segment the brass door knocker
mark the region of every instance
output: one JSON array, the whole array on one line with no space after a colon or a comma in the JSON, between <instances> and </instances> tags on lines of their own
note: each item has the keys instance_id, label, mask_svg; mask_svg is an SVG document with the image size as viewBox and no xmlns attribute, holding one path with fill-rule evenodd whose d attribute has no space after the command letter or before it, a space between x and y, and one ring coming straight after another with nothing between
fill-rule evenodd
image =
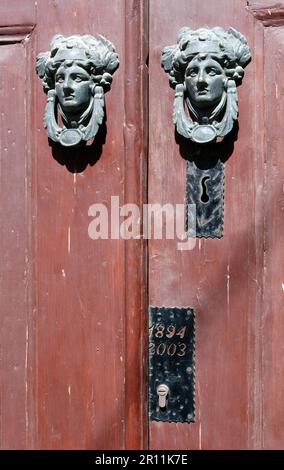
<instances>
[{"instance_id":1,"label":"brass door knocker","mask_svg":"<svg viewBox=\"0 0 284 470\"><path fill-rule=\"evenodd\" d=\"M66 147L73 147L86 142L96 135L105 115L104 108L104 93L110 89L113 74L119 65L118 57L113 44L101 35L95 37L90 35L65 37L61 35L55 35L51 42L50 51L38 54L36 69L38 74L42 79L43 89L47 96L47 101L44 118L44 125L48 136L53 142L57 142ZM59 112L63 126L59 125L57 117Z\"/></svg>"},{"instance_id":2,"label":"brass door knocker","mask_svg":"<svg viewBox=\"0 0 284 470\"><path fill-rule=\"evenodd\" d=\"M249 47L244 36L231 27L226 31L219 26L212 29L204 27L194 31L187 27L183 27L179 32L176 45L166 47L162 53L162 66L169 75L170 84L175 90L175 95L173 107L173 120L178 135L189 140L187 161L187 204L196 204L196 236L201 237L221 237L223 229L224 169L225 159L222 155L222 142L226 136L228 140L238 118L238 105L237 86L241 84L244 74L244 69L251 59ZM204 187L207 193L204 196Z\"/></svg>"}]
</instances>

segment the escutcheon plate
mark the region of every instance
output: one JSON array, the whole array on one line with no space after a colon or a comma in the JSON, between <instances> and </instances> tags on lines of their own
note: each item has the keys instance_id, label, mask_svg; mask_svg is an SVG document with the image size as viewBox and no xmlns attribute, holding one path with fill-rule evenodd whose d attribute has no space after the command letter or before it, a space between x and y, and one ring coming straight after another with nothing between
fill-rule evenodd
<instances>
[{"instance_id":1,"label":"escutcheon plate","mask_svg":"<svg viewBox=\"0 0 284 470\"><path fill-rule=\"evenodd\" d=\"M150 420L179 422L194 422L195 418L194 388L195 384L195 366L194 362L195 344L195 317L194 310L189 307L158 307L150 306L149 311L149 416ZM168 385L169 390L166 407L162 409L159 407L157 389L160 384Z\"/></svg>"}]
</instances>

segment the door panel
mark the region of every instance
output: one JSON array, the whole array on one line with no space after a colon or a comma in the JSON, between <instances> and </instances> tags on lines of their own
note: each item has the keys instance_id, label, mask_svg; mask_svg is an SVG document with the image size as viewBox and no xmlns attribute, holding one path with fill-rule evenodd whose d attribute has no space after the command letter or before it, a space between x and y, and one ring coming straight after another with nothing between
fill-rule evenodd
<instances>
[{"instance_id":1,"label":"door panel","mask_svg":"<svg viewBox=\"0 0 284 470\"><path fill-rule=\"evenodd\" d=\"M0 208L1 230L1 276L0 280L1 298L1 343L0 348L1 386L1 421L2 447L6 448L11 445L15 448L25 447L27 438L26 431L28 424L28 415L30 410L29 395L26 385L29 375L29 369L27 363L32 344L29 339L29 332L31 328L32 303L30 283L31 279L30 267L31 259L31 245L29 237L29 228L31 220L31 187L30 144L31 104L26 98L31 94L27 85L31 79L29 66L31 49L29 40L23 44L21 40L27 36L30 28L26 27L22 32L11 30L9 35L3 34L0 39L0 71L1 155L1 180L0 184L1 204ZM9 44L10 34L20 35L18 39ZM7 99L7 83L9 83L9 99Z\"/></svg>"},{"instance_id":2,"label":"door panel","mask_svg":"<svg viewBox=\"0 0 284 470\"><path fill-rule=\"evenodd\" d=\"M144 110L140 106L142 99L142 38L139 33L143 19L143 10L139 2L95 0L38 1L24 0L18 9L18 2L1 2L1 32L9 46L1 42L1 207L1 250L4 256L1 268L1 296L2 346L1 365L3 372L1 426L2 448L74 449L141 447L143 442L145 401L140 400L142 373L140 369L142 351L140 334L144 309L143 250L143 242L135 241L126 247L123 240L92 240L88 235L88 227L92 219L88 215L89 207L95 203L104 203L110 210L111 196L119 196L121 206L129 198L139 206L141 202L142 169L144 140L141 122ZM65 35L78 34L103 34L115 44L120 60L120 67L115 74L111 91L106 95L107 129L101 155L92 155L89 163L76 168L63 154L52 152L43 125L43 116L46 99L39 79L35 73L35 58L38 53L48 50L51 38L58 33ZM137 371L134 378L126 369L126 357ZM31 25L30 31L17 37L22 26ZM130 431L129 415L136 424ZM137 53L129 55L131 42ZM134 93L138 100L133 108L132 102ZM131 322L130 334L125 334ZM125 79L126 69L128 74L127 85ZM131 291L125 291L130 283Z\"/></svg>"},{"instance_id":3,"label":"door panel","mask_svg":"<svg viewBox=\"0 0 284 470\"><path fill-rule=\"evenodd\" d=\"M264 309L263 332L263 389L264 393L263 406L264 410L263 421L264 432L263 439L263 447L273 449L283 449L284 435L284 394L282 384L284 380L283 353L283 340L284 322L283 318L284 274L283 265L284 261L283 248L283 216L284 204L283 171L283 135L280 125L284 110L283 99L284 43L284 21L277 27L265 27L264 32L264 49L265 53L264 70L264 93L266 97L265 104L265 149L266 165L265 231L264 278Z\"/></svg>"},{"instance_id":4,"label":"door panel","mask_svg":"<svg viewBox=\"0 0 284 470\"><path fill-rule=\"evenodd\" d=\"M226 164L224 234L223 239L199 239L192 251L178 251L176 240L152 240L149 244L149 304L156 306L192 306L196 313L196 423L182 424L150 422L150 448L155 449L238 449L283 447L282 404L282 391L279 385L284 372L280 347L280 337L283 330L281 310L283 269L278 222L283 201L283 181L280 170L281 148L284 142L278 125L282 110L277 97L281 96L281 78L283 74L281 8L270 10L254 1L253 8L247 6L247 2L242 0L207 2L181 0L177 3L173 1L151 0L150 5L150 50L149 117L150 121L149 164L149 203L184 203L186 162L180 154L171 118L174 91L168 86L168 78L161 67L161 51L166 45L175 44L177 33L181 27L221 26L226 29L231 25L245 35L251 48L253 61L246 69L243 84L238 90L239 102L239 134L233 152ZM270 24L278 24L279 28L272 28Z\"/></svg>"}]
</instances>

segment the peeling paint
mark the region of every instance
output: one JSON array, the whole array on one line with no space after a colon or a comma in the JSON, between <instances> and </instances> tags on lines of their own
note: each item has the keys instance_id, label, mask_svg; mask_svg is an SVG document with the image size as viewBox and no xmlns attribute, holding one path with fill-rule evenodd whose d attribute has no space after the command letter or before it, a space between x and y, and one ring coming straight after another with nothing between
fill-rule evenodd
<instances>
[{"instance_id":1,"label":"peeling paint","mask_svg":"<svg viewBox=\"0 0 284 470\"><path fill-rule=\"evenodd\" d=\"M227 277L226 275L227 279L227 300L228 312L229 312L230 296L230 266L228 263L227 268Z\"/></svg>"},{"instance_id":2,"label":"peeling paint","mask_svg":"<svg viewBox=\"0 0 284 470\"><path fill-rule=\"evenodd\" d=\"M69 225L68 230L68 253L70 253L71 247L71 229Z\"/></svg>"},{"instance_id":3,"label":"peeling paint","mask_svg":"<svg viewBox=\"0 0 284 470\"><path fill-rule=\"evenodd\" d=\"M75 195L76 193L76 175L77 177L76 173L74 173L73 178L74 188L73 189Z\"/></svg>"},{"instance_id":4,"label":"peeling paint","mask_svg":"<svg viewBox=\"0 0 284 470\"><path fill-rule=\"evenodd\" d=\"M201 423L200 421L199 428L199 450L202 450L202 428Z\"/></svg>"},{"instance_id":5,"label":"peeling paint","mask_svg":"<svg viewBox=\"0 0 284 470\"><path fill-rule=\"evenodd\" d=\"M29 338L29 333L28 324L26 327L26 334L25 361L25 407L25 422L26 430L28 430L29 424L28 404L28 379L27 375L28 367L28 358Z\"/></svg>"}]
</instances>

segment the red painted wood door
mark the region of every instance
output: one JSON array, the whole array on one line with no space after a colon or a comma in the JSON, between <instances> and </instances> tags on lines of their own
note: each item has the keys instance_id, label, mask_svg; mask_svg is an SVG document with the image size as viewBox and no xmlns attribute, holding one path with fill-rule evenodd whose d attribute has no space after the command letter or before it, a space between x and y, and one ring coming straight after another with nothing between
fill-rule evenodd
<instances>
[{"instance_id":1,"label":"red painted wood door","mask_svg":"<svg viewBox=\"0 0 284 470\"><path fill-rule=\"evenodd\" d=\"M233 153L226 164L224 234L223 239L200 239L192 251L177 251L176 241L162 240L151 241L149 245L149 304L160 306L191 306L196 312L196 420L194 424L150 422L150 448L155 449L275 449L284 447L284 428L283 303L284 298L283 217L283 117L284 2L232 0L220 0L212 2L196 0L150 0L149 122L149 203L184 203L186 162L180 155L171 121L173 92L168 85L168 78L160 64L161 51L166 45L175 44L177 33L182 26L189 26L193 29L206 25L227 28L232 26L245 35L251 48L252 62L247 66L243 83L239 90L239 134Z\"/></svg>"},{"instance_id":2,"label":"red painted wood door","mask_svg":"<svg viewBox=\"0 0 284 470\"><path fill-rule=\"evenodd\" d=\"M144 147L142 80L145 66L142 32L143 7L142 2L117 0L1 0L0 7L1 209L1 423L1 449L119 449L143 446L143 435L146 422L134 401L140 399L142 367L133 375L136 362L142 365L141 320L144 310L143 247L141 241L105 240L92 240L87 233L91 219L88 213L89 207L98 202L110 207L112 195L119 197L120 203L133 202L140 206ZM46 99L40 81L35 72L35 55L48 50L51 38L58 33L65 35L80 34L102 34L114 43L119 56L120 66L115 75L111 92L106 95L107 135L99 161L96 156L82 168L76 170L66 163L61 154L53 157L43 125L43 116Z\"/></svg>"},{"instance_id":3,"label":"red painted wood door","mask_svg":"<svg viewBox=\"0 0 284 470\"><path fill-rule=\"evenodd\" d=\"M188 0L23 0L0 0L0 135L1 253L0 286L1 449L119 449L130 448L173 449L236 449L284 448L283 298L284 284L282 239L283 225L283 172L282 151L284 2L232 0L204 1ZM248 38L253 60L246 70L243 86L239 88L239 134L233 153L226 164L224 237L219 240L199 240L193 251L178 251L174 240L148 240L148 258L143 240L93 240L88 236L89 206L101 202L110 208L111 196L119 196L120 203L184 203L186 161L180 155L171 120L173 93L160 63L162 48L175 43L177 31L183 26L198 27L204 25L234 27ZM111 91L106 95L107 133L100 158L77 171L71 169L62 158L54 158L43 127L43 113L46 99L34 70L36 53L47 50L52 36L56 34L103 34L115 44L121 65L115 74ZM147 330L147 304L194 307L196 316L196 422L189 424L147 422Z\"/></svg>"}]
</instances>

